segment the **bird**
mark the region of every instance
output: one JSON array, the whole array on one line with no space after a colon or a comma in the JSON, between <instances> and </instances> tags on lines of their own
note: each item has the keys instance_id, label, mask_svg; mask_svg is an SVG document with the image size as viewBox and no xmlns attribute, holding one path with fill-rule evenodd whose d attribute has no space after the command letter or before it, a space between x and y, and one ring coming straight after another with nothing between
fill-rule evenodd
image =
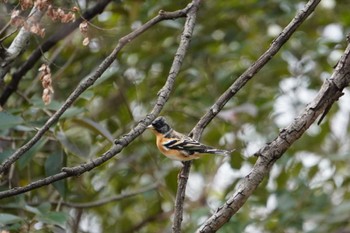
<instances>
[{"instance_id":1,"label":"bird","mask_svg":"<svg viewBox=\"0 0 350 233\"><path fill-rule=\"evenodd\" d=\"M200 158L202 154L215 154L230 155L233 150L227 150L217 149L203 144L195 140L190 137L176 131L170 127L166 120L163 116L158 116L147 128L149 129L155 134L156 138L156 144L161 153L167 157L174 160L183 161L187 161Z\"/></svg>"}]
</instances>

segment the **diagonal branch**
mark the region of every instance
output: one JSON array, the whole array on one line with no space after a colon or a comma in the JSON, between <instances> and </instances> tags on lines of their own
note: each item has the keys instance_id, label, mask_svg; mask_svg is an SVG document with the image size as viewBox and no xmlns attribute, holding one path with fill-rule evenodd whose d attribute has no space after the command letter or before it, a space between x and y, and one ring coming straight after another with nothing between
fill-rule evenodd
<instances>
[{"instance_id":1,"label":"diagonal branch","mask_svg":"<svg viewBox=\"0 0 350 233\"><path fill-rule=\"evenodd\" d=\"M13 163L17 160L37 142L54 123L56 123L61 116L73 103L87 88L94 84L94 83L112 63L116 58L120 50L126 45L138 36L154 25L163 20L184 17L186 13L190 8L188 5L186 8L173 12L167 12L161 11L160 14L155 17L146 23L129 34L125 36L120 39L117 45L110 55L100 64L96 71L80 83L77 87L71 94L60 108L42 127L35 135L35 136L8 158L0 166L0 174L5 170Z\"/></svg>"},{"instance_id":2,"label":"diagonal branch","mask_svg":"<svg viewBox=\"0 0 350 233\"><path fill-rule=\"evenodd\" d=\"M197 140L199 140L205 128L210 122L221 110L225 105L249 80L253 78L256 73L269 62L272 58L289 39L296 30L314 10L320 1L321 0L311 0L305 5L304 9L297 13L293 19L284 29L281 33L271 44L268 50L237 79L218 99L210 109L200 120L191 132L190 134ZM178 180L178 187L176 199L175 211L175 216L181 225L182 217L182 211L184 200L186 186L191 166L191 162L184 162L184 166L180 172Z\"/></svg>"},{"instance_id":3,"label":"diagonal branch","mask_svg":"<svg viewBox=\"0 0 350 233\"><path fill-rule=\"evenodd\" d=\"M272 166L295 141L302 136L302 135L318 117L338 100L343 94L342 92L345 87L349 86L350 82L350 43L346 49L335 70L330 79L327 79L323 84L315 99L305 107L304 111L300 113L289 126L281 130L278 136L272 142L268 143L255 154L259 157L253 168L247 176L243 180L237 191L229 198L223 206L219 207L215 213L196 231L200 233L210 232L214 232L217 230L224 224L242 207L245 202L262 181L268 174Z\"/></svg>"},{"instance_id":4,"label":"diagonal branch","mask_svg":"<svg viewBox=\"0 0 350 233\"><path fill-rule=\"evenodd\" d=\"M189 45L191 34L188 29L182 32L181 40L175 56L166 81L164 85L158 93L158 97L154 106L151 112L133 128L126 134L115 141L115 145L110 148L109 150L99 157L87 163L67 168L63 168L61 172L56 174L34 182L22 187L16 187L6 191L0 192L0 199L29 191L69 177L80 175L102 164L112 158L142 133L146 128L158 115L167 101L173 88L177 76L179 72ZM114 60L116 54L124 45L155 24L165 19L171 19L186 16L194 4L190 2L184 9L173 12L167 12L161 11L159 15L152 19L132 33L120 39L119 43L112 53L107 57L94 74L90 76L80 84L76 90L70 96L65 103L48 121L38 132L35 136L37 141L44 133L46 128L50 127L74 101L81 92L85 90L89 85L91 86L108 65ZM33 146L36 141L31 140L25 145L20 148L15 154L17 157L19 153L23 154L22 150L28 150L27 146L30 142ZM5 163L0 167L0 171L4 171ZM11 160L5 164L9 167L8 163L15 162ZM9 158L13 159L13 155Z\"/></svg>"},{"instance_id":5,"label":"diagonal branch","mask_svg":"<svg viewBox=\"0 0 350 233\"><path fill-rule=\"evenodd\" d=\"M192 131L191 133L194 135L201 135L205 128L210 122L222 109L225 105L249 80L253 78L255 74L263 68L273 57L289 39L296 30L307 18L314 10L320 1L321 0L310 0L303 9L299 11L289 24L285 27L278 37L275 38L268 49L234 82L218 99L204 116L200 120Z\"/></svg>"}]
</instances>

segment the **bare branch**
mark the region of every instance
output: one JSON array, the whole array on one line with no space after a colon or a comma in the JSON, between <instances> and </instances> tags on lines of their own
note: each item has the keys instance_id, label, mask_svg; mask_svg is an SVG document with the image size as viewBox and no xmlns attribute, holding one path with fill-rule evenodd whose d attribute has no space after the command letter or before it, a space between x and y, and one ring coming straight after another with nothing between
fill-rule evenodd
<instances>
[{"instance_id":1,"label":"bare branch","mask_svg":"<svg viewBox=\"0 0 350 233\"><path fill-rule=\"evenodd\" d=\"M181 231L181 226L183 218L183 214L184 204L185 199L186 187L190 172L191 166L192 161L187 161L182 163L184 165L179 173L178 178L178 184L175 202L174 217L174 219L172 227L172 231L175 233L180 233Z\"/></svg>"},{"instance_id":2,"label":"bare branch","mask_svg":"<svg viewBox=\"0 0 350 233\"><path fill-rule=\"evenodd\" d=\"M131 142L141 134L146 128L158 115L167 101L174 86L175 79L179 72L189 45L190 37L188 37L188 32L184 30L181 39L180 44L176 53L166 81L164 85L158 93L158 98L151 112L125 135L115 141L115 145L113 146L101 156L87 163L78 165L74 167L65 168L59 173L31 183L23 187L17 187L6 191L0 192L0 199L7 197L12 196L32 190L72 176L77 176L94 168L109 160L117 154ZM12 164L19 157L39 140L49 127L55 123L63 113L85 89L92 85L97 79L112 62L120 49L145 30L139 28L137 33L133 32L128 36L121 38L117 46L110 55L106 58L95 72L87 78L77 87L59 110L53 115L30 141L19 149L0 166L0 171L2 172ZM149 28L162 20L177 17L182 17L186 16L187 12L192 8L193 4L189 3L183 10L172 12L167 12L161 11L158 16L152 19L141 27L145 27Z\"/></svg>"}]
</instances>

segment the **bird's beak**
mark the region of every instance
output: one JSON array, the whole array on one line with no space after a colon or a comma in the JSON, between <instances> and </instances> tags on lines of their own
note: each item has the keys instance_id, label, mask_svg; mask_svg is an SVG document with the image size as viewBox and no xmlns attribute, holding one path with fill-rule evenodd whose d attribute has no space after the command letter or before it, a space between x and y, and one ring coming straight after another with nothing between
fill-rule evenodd
<instances>
[{"instance_id":1,"label":"bird's beak","mask_svg":"<svg viewBox=\"0 0 350 233\"><path fill-rule=\"evenodd\" d=\"M151 125L150 125L145 128L147 129L153 129L155 128Z\"/></svg>"}]
</instances>

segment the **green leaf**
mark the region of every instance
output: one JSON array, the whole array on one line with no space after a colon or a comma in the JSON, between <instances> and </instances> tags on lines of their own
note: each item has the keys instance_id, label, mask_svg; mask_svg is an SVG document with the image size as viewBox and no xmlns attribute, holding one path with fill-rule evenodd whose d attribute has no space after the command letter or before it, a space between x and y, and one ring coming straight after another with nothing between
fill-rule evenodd
<instances>
[{"instance_id":1,"label":"green leaf","mask_svg":"<svg viewBox=\"0 0 350 233\"><path fill-rule=\"evenodd\" d=\"M51 205L49 204L51 203L45 202L41 203L37 208L40 212L40 213L45 214L49 212L50 212Z\"/></svg>"},{"instance_id":2,"label":"green leaf","mask_svg":"<svg viewBox=\"0 0 350 233\"><path fill-rule=\"evenodd\" d=\"M41 148L45 145L48 140L49 139L42 139L37 143L30 149L25 153L21 157L18 161L18 166L21 171L31 160L37 152L41 150Z\"/></svg>"},{"instance_id":3,"label":"green leaf","mask_svg":"<svg viewBox=\"0 0 350 233\"><path fill-rule=\"evenodd\" d=\"M65 155L63 151L59 151L51 155L46 159L45 164L45 170L46 176L50 176L60 172L62 167L64 166L64 159ZM61 196L65 199L66 195L66 187L67 183L65 178L64 180L60 180L53 183L53 185L58 192L59 192Z\"/></svg>"},{"instance_id":4,"label":"green leaf","mask_svg":"<svg viewBox=\"0 0 350 233\"><path fill-rule=\"evenodd\" d=\"M84 99L90 101L94 96L94 92L90 90L87 90L83 92L79 97L79 98Z\"/></svg>"},{"instance_id":5,"label":"green leaf","mask_svg":"<svg viewBox=\"0 0 350 233\"><path fill-rule=\"evenodd\" d=\"M89 156L91 147L91 140L90 136L86 130L82 128L78 127L74 127L64 132L58 132L56 136L57 138L67 151L68 151L78 156L85 158Z\"/></svg>"},{"instance_id":6,"label":"green leaf","mask_svg":"<svg viewBox=\"0 0 350 233\"><path fill-rule=\"evenodd\" d=\"M21 117L13 115L7 112L3 112L5 111L1 112L0 113L0 130L8 129L13 127L19 124L22 124L24 121Z\"/></svg>"},{"instance_id":7,"label":"green leaf","mask_svg":"<svg viewBox=\"0 0 350 233\"><path fill-rule=\"evenodd\" d=\"M0 226L10 224L21 222L24 220L22 218L15 215L3 213L0 213Z\"/></svg>"},{"instance_id":8,"label":"green leaf","mask_svg":"<svg viewBox=\"0 0 350 233\"><path fill-rule=\"evenodd\" d=\"M68 109L63 113L65 114L62 114L61 119L68 118L79 115L80 113L84 112L84 109L75 107L72 107Z\"/></svg>"},{"instance_id":9,"label":"green leaf","mask_svg":"<svg viewBox=\"0 0 350 233\"><path fill-rule=\"evenodd\" d=\"M0 163L1 163L6 159L12 154L13 154L14 150L10 149L8 150L2 151L0 154Z\"/></svg>"},{"instance_id":10,"label":"green leaf","mask_svg":"<svg viewBox=\"0 0 350 233\"><path fill-rule=\"evenodd\" d=\"M24 209L27 211L36 215L38 215L42 214L41 209L40 211L39 207L34 207L29 205L25 205Z\"/></svg>"},{"instance_id":11,"label":"green leaf","mask_svg":"<svg viewBox=\"0 0 350 233\"><path fill-rule=\"evenodd\" d=\"M15 215L3 213L0 213L0 230L4 230L0 232L17 232L20 230L23 223L23 218L19 217Z\"/></svg>"},{"instance_id":12,"label":"green leaf","mask_svg":"<svg viewBox=\"0 0 350 233\"><path fill-rule=\"evenodd\" d=\"M239 152L235 151L231 153L230 159L230 163L231 167L235 169L239 169L240 168L242 163L243 163L243 158Z\"/></svg>"},{"instance_id":13,"label":"green leaf","mask_svg":"<svg viewBox=\"0 0 350 233\"><path fill-rule=\"evenodd\" d=\"M112 134L105 128L100 124L90 119L86 118L81 118L83 119L77 118L73 119L73 121L81 126L88 128L97 133L108 139L111 142L113 142L114 138Z\"/></svg>"},{"instance_id":14,"label":"green leaf","mask_svg":"<svg viewBox=\"0 0 350 233\"><path fill-rule=\"evenodd\" d=\"M93 84L91 88L93 88L100 85L103 81L104 82L109 79L115 77L116 69L116 68L112 66L104 72L99 79L98 78L94 84ZM92 89L88 90L89 91ZM81 95L80 97L82 97ZM84 97L86 97L85 95Z\"/></svg>"},{"instance_id":15,"label":"green leaf","mask_svg":"<svg viewBox=\"0 0 350 233\"><path fill-rule=\"evenodd\" d=\"M65 226L66 221L69 219L69 215L67 213L61 212L47 212L47 213L36 216L36 218L37 220L47 224L60 226L64 228Z\"/></svg>"},{"instance_id":16,"label":"green leaf","mask_svg":"<svg viewBox=\"0 0 350 233\"><path fill-rule=\"evenodd\" d=\"M61 102L54 100L48 105L45 105L41 98L33 97L32 100L33 106L32 106L33 108L46 109L54 111L56 111L62 107L63 102ZM62 114L61 119L68 118L75 116L85 111L84 110L83 108L74 107L70 107Z\"/></svg>"}]
</instances>

